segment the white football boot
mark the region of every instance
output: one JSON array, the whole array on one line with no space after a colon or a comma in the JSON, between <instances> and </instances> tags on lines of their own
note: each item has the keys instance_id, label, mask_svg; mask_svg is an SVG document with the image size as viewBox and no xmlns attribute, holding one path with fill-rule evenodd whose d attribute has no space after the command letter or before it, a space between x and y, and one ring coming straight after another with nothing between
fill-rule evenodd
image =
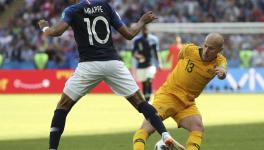
<instances>
[{"instance_id":1,"label":"white football boot","mask_svg":"<svg viewBox=\"0 0 264 150\"><path fill-rule=\"evenodd\" d=\"M170 134L166 132L162 134L162 139L165 144L172 150L185 150L185 147L178 142L173 139L170 135Z\"/></svg>"}]
</instances>

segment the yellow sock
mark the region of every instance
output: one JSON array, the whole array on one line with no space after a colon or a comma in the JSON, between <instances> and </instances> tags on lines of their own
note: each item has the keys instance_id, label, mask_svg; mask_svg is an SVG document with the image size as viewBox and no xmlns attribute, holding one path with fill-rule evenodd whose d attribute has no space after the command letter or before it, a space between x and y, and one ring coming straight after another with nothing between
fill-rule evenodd
<instances>
[{"instance_id":1,"label":"yellow sock","mask_svg":"<svg viewBox=\"0 0 264 150\"><path fill-rule=\"evenodd\" d=\"M190 133L190 134L186 144L186 150L200 150L200 147L202 139L202 134L204 134L200 131L193 131L191 132Z\"/></svg>"},{"instance_id":2,"label":"yellow sock","mask_svg":"<svg viewBox=\"0 0 264 150\"><path fill-rule=\"evenodd\" d=\"M149 136L149 134L143 129L139 129L139 131L138 129L134 135L133 140L133 150L144 150L145 145L146 141Z\"/></svg>"}]
</instances>

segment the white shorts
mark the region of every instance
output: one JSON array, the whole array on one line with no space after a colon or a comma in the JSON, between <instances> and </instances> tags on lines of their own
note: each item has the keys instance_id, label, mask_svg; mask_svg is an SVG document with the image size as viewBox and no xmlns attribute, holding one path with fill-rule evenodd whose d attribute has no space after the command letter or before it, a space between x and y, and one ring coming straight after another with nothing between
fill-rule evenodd
<instances>
[{"instance_id":1,"label":"white shorts","mask_svg":"<svg viewBox=\"0 0 264 150\"><path fill-rule=\"evenodd\" d=\"M137 82L138 81L143 82L150 78L151 79L153 79L156 73L156 67L154 66L150 66L146 68L138 68L136 71Z\"/></svg>"},{"instance_id":2,"label":"white shorts","mask_svg":"<svg viewBox=\"0 0 264 150\"><path fill-rule=\"evenodd\" d=\"M101 61L83 62L79 63L72 77L69 78L65 85L63 92L73 100L76 101L93 89L96 85L102 81L105 81L112 90L117 94L123 96L128 97L132 95L137 91L139 90L139 89L135 81L129 71L124 65L125 64L121 61L116 60L113 60L109 61Z\"/></svg>"}]
</instances>

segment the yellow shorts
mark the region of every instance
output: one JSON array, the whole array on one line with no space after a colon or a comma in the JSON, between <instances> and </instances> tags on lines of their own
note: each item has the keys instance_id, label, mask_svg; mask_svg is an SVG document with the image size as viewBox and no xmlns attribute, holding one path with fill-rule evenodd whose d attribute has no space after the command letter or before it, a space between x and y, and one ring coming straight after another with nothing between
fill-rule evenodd
<instances>
[{"instance_id":1,"label":"yellow shorts","mask_svg":"<svg viewBox=\"0 0 264 150\"><path fill-rule=\"evenodd\" d=\"M201 115L197 107L196 106L195 102L187 104L180 100L177 96L170 94L159 93L155 95L154 100L152 105L156 108L159 114L163 120L164 120L170 117L174 119L177 123L178 124L183 119L187 117L197 115Z\"/></svg>"}]
</instances>

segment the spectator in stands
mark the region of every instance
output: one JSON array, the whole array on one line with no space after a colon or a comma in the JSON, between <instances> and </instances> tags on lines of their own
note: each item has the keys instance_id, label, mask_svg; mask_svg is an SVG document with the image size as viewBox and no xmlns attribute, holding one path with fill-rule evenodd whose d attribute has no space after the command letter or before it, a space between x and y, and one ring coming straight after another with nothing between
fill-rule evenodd
<instances>
[{"instance_id":1,"label":"spectator in stands","mask_svg":"<svg viewBox=\"0 0 264 150\"><path fill-rule=\"evenodd\" d=\"M245 68L247 68L251 66L252 57L253 55L253 51L251 50L241 50L239 54L241 63L240 67Z\"/></svg>"},{"instance_id":2,"label":"spectator in stands","mask_svg":"<svg viewBox=\"0 0 264 150\"><path fill-rule=\"evenodd\" d=\"M173 68L177 65L178 59L178 54L180 50L181 49L183 44L182 45L182 40L180 36L176 36L174 43L170 45L169 49L169 53L167 59L167 61L171 63L171 70L173 70Z\"/></svg>"},{"instance_id":3,"label":"spectator in stands","mask_svg":"<svg viewBox=\"0 0 264 150\"><path fill-rule=\"evenodd\" d=\"M0 0L0 12L3 12L9 4L13 2L13 0Z\"/></svg>"}]
</instances>

